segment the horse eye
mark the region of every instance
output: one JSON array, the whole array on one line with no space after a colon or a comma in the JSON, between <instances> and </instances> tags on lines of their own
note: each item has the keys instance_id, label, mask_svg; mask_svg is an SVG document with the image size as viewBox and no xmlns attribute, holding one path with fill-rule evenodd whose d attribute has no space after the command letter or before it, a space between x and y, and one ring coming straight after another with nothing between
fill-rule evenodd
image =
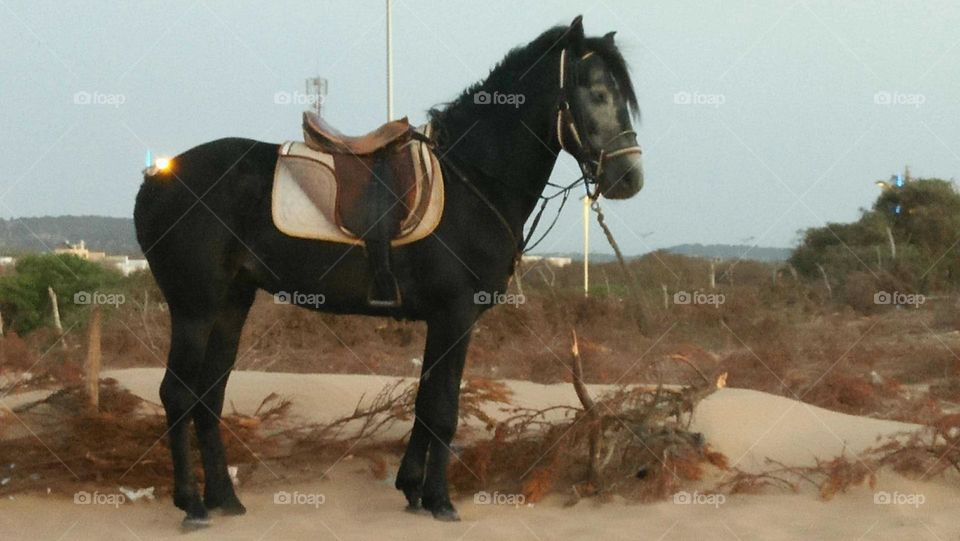
<instances>
[{"instance_id":1,"label":"horse eye","mask_svg":"<svg viewBox=\"0 0 960 541\"><path fill-rule=\"evenodd\" d=\"M591 97L594 102L598 104L602 104L606 102L608 97L607 91L599 90L591 92Z\"/></svg>"}]
</instances>

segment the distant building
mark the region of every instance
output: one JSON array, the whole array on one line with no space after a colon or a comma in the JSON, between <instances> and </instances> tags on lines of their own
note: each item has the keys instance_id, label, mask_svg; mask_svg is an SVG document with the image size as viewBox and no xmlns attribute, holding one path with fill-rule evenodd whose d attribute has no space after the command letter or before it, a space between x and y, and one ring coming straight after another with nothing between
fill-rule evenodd
<instances>
[{"instance_id":1,"label":"distant building","mask_svg":"<svg viewBox=\"0 0 960 541\"><path fill-rule=\"evenodd\" d=\"M81 240L78 244L72 244L68 241L65 241L53 249L55 254L65 254L74 255L82 259L92 261L101 261L106 258L106 252L93 252L87 249L85 245L85 241Z\"/></svg>"},{"instance_id":2,"label":"distant building","mask_svg":"<svg viewBox=\"0 0 960 541\"><path fill-rule=\"evenodd\" d=\"M522 262L532 264L540 262L561 268L570 265L572 262L572 258L568 257L547 257L531 255L526 255L522 257Z\"/></svg>"},{"instance_id":3,"label":"distant building","mask_svg":"<svg viewBox=\"0 0 960 541\"><path fill-rule=\"evenodd\" d=\"M106 265L119 271L125 276L137 271L143 270L147 270L149 267L147 260L143 259L133 259L126 256L107 256L103 262Z\"/></svg>"},{"instance_id":4,"label":"distant building","mask_svg":"<svg viewBox=\"0 0 960 541\"><path fill-rule=\"evenodd\" d=\"M149 268L147 260L131 258L128 256L116 256L108 255L104 252L91 251L85 246L85 241L81 240L78 244L72 244L68 241L63 242L54 249L54 254L67 254L74 255L82 259L100 263L108 267L119 271L125 276L140 270L146 270Z\"/></svg>"},{"instance_id":5,"label":"distant building","mask_svg":"<svg viewBox=\"0 0 960 541\"><path fill-rule=\"evenodd\" d=\"M16 258L9 256L0 256L0 267L5 267L12 266L16 264Z\"/></svg>"}]
</instances>

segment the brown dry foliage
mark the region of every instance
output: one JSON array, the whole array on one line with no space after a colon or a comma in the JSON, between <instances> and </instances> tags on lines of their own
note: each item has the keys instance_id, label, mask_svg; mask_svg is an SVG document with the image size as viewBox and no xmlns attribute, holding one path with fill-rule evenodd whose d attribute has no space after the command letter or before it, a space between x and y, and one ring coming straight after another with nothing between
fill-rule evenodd
<instances>
[{"instance_id":1,"label":"brown dry foliage","mask_svg":"<svg viewBox=\"0 0 960 541\"><path fill-rule=\"evenodd\" d=\"M769 460L770 469L757 473L750 473L734 468L727 479L719 484L715 489L730 493L755 493L771 487L797 492L804 483L815 488L823 500L830 500L835 496L865 483L871 488L875 488L879 474L885 467L906 476L922 480L926 480L943 475L949 470L960 472L960 413L941 417L921 431L893 436L881 444L853 457L842 455L829 460L817 460L813 466L795 467Z\"/></svg>"},{"instance_id":2,"label":"brown dry foliage","mask_svg":"<svg viewBox=\"0 0 960 541\"><path fill-rule=\"evenodd\" d=\"M571 489L575 501L584 496L620 494L641 501L663 498L676 492L685 482L702 478L705 465L726 468L726 458L707 447L701 435L686 430L690 414L698 401L715 389L714 378L703 377L701 384L674 390L658 386L654 389L636 386L621 386L594 401L583 383L579 341L573 333L573 386L583 408L556 406L545 409L514 408L508 418L495 424L491 438L480 440L468 447L451 467L451 483L462 492L494 489L523 494L528 502L537 502L554 491ZM548 421L548 415L563 414L561 421Z\"/></svg>"}]
</instances>

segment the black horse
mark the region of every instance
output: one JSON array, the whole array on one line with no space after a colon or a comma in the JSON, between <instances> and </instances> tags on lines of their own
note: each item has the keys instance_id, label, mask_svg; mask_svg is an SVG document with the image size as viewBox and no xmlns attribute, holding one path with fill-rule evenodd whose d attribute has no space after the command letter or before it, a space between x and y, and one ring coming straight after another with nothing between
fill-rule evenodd
<instances>
[{"instance_id":1,"label":"black horse","mask_svg":"<svg viewBox=\"0 0 960 541\"><path fill-rule=\"evenodd\" d=\"M241 331L257 290L323 294L325 302L313 308L328 312L385 316L426 322L428 328L413 429L395 481L412 510L425 509L441 520L459 520L448 494L446 471L458 418L459 391L472 325L491 304L475 301L482 291L492 296L505 292L522 244L524 223L535 209L561 149L573 155L601 195L613 199L629 198L639 191L643 182L639 151L630 121L639 111L625 61L614 44L614 33L587 39L580 16L569 26L551 28L527 45L513 50L486 77L446 106L429 111L445 179L445 206L441 223L429 237L393 250L393 267L403 298L400 308L370 307L367 298L370 276L363 250L351 245L299 239L282 234L271 219L271 188L279 145L231 137L203 144L173 158L167 172L147 172L137 198L134 215L138 240L170 308L171 346L160 394L166 413L175 480L174 504L188 513L184 525L204 525L212 508L234 515L245 512L228 475L219 426L226 384L236 356ZM206 475L202 499L190 464L188 426L193 419Z\"/></svg>"}]
</instances>

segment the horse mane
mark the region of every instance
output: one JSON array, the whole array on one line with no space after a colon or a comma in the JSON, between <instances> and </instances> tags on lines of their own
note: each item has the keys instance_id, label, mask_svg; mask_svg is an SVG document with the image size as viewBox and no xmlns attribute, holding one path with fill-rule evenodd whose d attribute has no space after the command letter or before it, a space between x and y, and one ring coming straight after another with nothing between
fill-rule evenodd
<instances>
[{"instance_id":1,"label":"horse mane","mask_svg":"<svg viewBox=\"0 0 960 541\"><path fill-rule=\"evenodd\" d=\"M536 79L525 76L550 53L571 45L577 47L572 51L579 56L591 51L602 59L619 86L632 115L638 118L639 106L626 61L613 41L598 37L585 38L580 44L571 44L567 26L556 26L547 30L530 43L510 50L505 56L490 72L486 78L471 85L452 101L432 108L428 112L428 118L442 130L452 133L462 133L474 123L479 112L486 117L499 115L514 116L514 111L507 107L487 107L478 112L474 97L479 91L521 92L533 95L550 94L557 86L557 76Z\"/></svg>"}]
</instances>

